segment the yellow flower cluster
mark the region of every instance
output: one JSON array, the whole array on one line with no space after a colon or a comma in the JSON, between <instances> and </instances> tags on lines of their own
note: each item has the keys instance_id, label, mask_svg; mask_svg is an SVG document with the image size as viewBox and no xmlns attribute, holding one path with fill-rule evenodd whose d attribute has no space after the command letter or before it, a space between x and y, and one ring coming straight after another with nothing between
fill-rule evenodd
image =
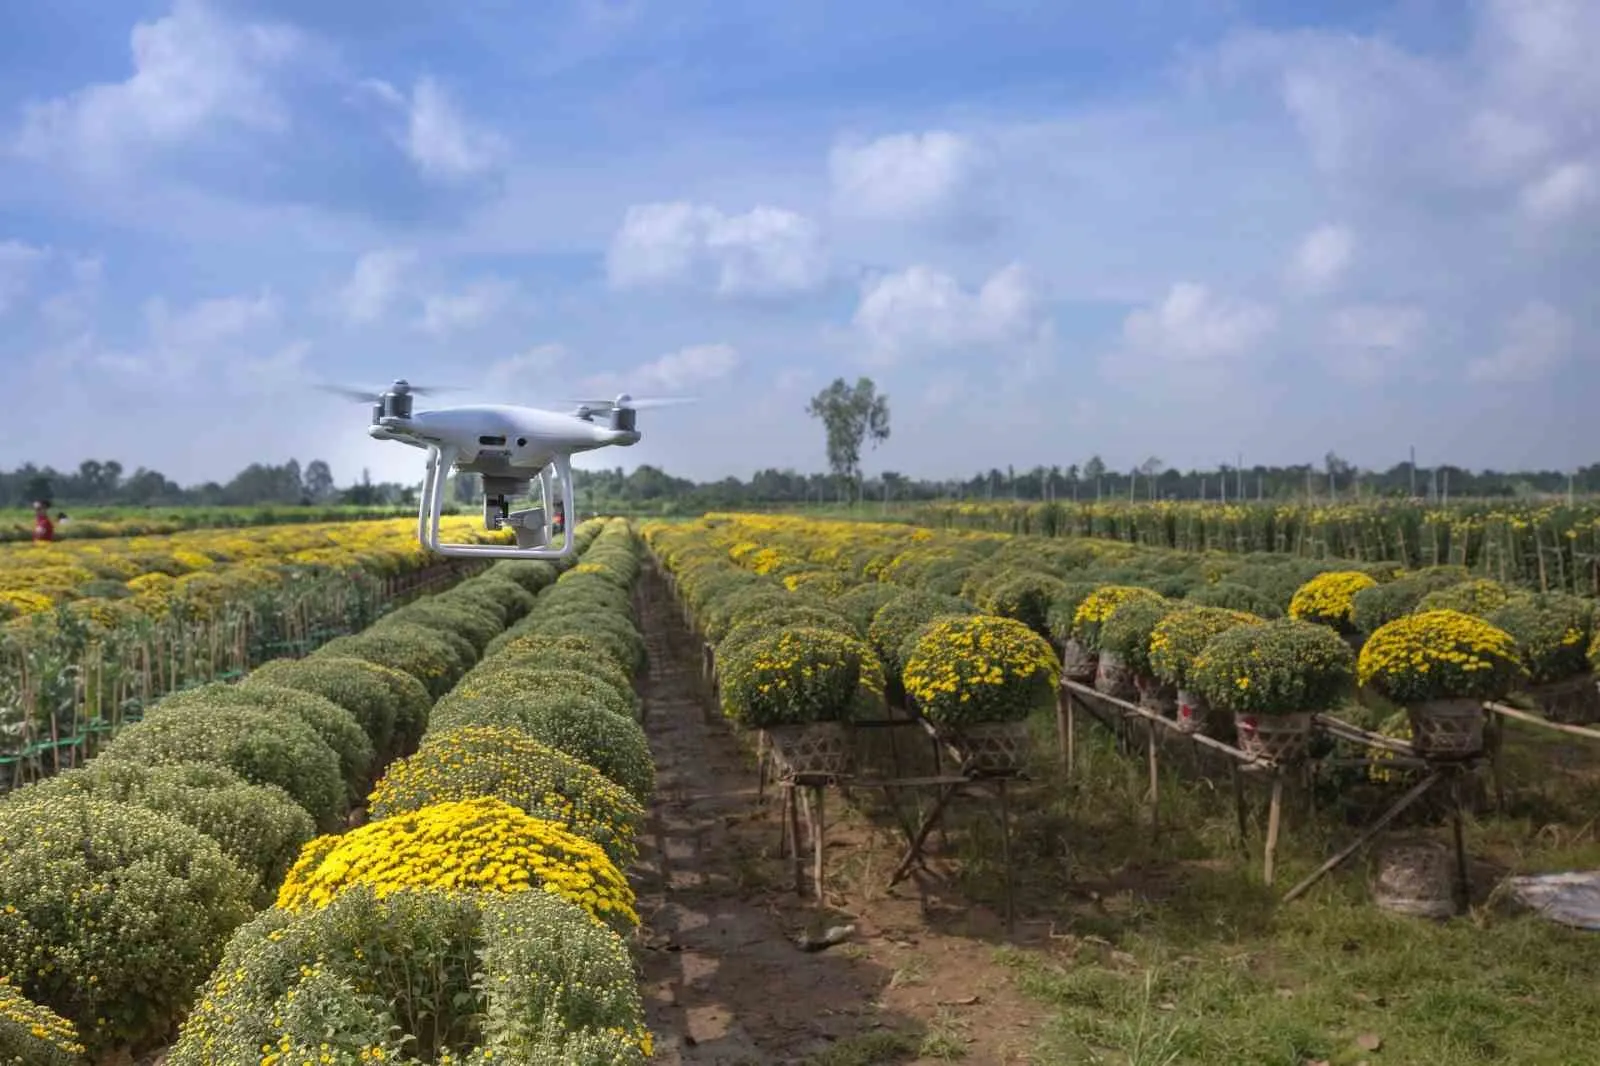
<instances>
[{"instance_id":1,"label":"yellow flower cluster","mask_svg":"<svg viewBox=\"0 0 1600 1066\"><path fill-rule=\"evenodd\" d=\"M414 520L387 520L190 531L170 535L0 544L0 621L50 610L57 605L82 602L125 617L163 617L177 598L185 597L210 606L279 584L293 568L314 566L388 576L422 568L432 560L418 542ZM441 523L450 540L473 541L504 539L503 533L487 533L472 518L450 517ZM85 599L104 595L119 590L121 599Z\"/></svg>"},{"instance_id":2,"label":"yellow flower cluster","mask_svg":"<svg viewBox=\"0 0 1600 1066\"><path fill-rule=\"evenodd\" d=\"M920 635L901 678L906 692L930 720L950 725L1023 719L1051 698L1059 682L1060 665L1049 643L1020 621L996 616L974 615L933 622Z\"/></svg>"},{"instance_id":3,"label":"yellow flower cluster","mask_svg":"<svg viewBox=\"0 0 1600 1066\"><path fill-rule=\"evenodd\" d=\"M1163 682L1183 688L1188 685L1190 667L1212 638L1237 626L1261 624L1266 620L1247 612L1211 607L1194 607L1176 611L1162 619L1153 629L1149 649L1149 659L1153 675Z\"/></svg>"},{"instance_id":4,"label":"yellow flower cluster","mask_svg":"<svg viewBox=\"0 0 1600 1066\"><path fill-rule=\"evenodd\" d=\"M1368 638L1357 661L1357 680L1401 704L1452 698L1500 699L1525 673L1515 640L1506 632L1477 617L1456 611L1432 610L1406 616L1383 625Z\"/></svg>"},{"instance_id":5,"label":"yellow flower cluster","mask_svg":"<svg viewBox=\"0 0 1600 1066\"><path fill-rule=\"evenodd\" d=\"M481 797L470 800L436 803L420 810L372 822L339 836L320 837L307 845L280 888L277 905L290 911L326 905L342 888L357 883L371 886L380 897L397 890L414 887L511 892L542 888L582 905L598 919L625 928L637 925L632 887L600 847L552 822L538 819L495 797Z\"/></svg>"},{"instance_id":6,"label":"yellow flower cluster","mask_svg":"<svg viewBox=\"0 0 1600 1066\"><path fill-rule=\"evenodd\" d=\"M1074 614L1071 631L1072 637L1089 650L1098 650L1100 631L1105 621L1116 608L1131 600L1143 598L1159 601L1160 595L1153 590L1139 586L1117 585L1105 585L1092 592L1080 602Z\"/></svg>"},{"instance_id":7,"label":"yellow flower cluster","mask_svg":"<svg viewBox=\"0 0 1600 1066\"><path fill-rule=\"evenodd\" d=\"M1296 591L1289 605L1288 613L1291 618L1330 626L1342 632L1351 632L1351 614L1354 598L1361 590L1375 586L1378 582L1368 574L1358 571L1332 571L1312 577Z\"/></svg>"},{"instance_id":8,"label":"yellow flower cluster","mask_svg":"<svg viewBox=\"0 0 1600 1066\"><path fill-rule=\"evenodd\" d=\"M29 1000L4 975L0 973L0 1062L15 1062L23 1066L75 1066L82 1061L86 1051L73 1024L45 1007Z\"/></svg>"}]
</instances>

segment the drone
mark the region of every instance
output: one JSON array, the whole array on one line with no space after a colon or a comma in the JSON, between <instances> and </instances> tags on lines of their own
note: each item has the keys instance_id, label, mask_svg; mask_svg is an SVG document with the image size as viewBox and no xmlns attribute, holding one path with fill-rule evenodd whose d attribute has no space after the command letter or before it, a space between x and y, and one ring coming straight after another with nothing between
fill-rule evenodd
<instances>
[{"instance_id":1,"label":"drone","mask_svg":"<svg viewBox=\"0 0 1600 1066\"><path fill-rule=\"evenodd\" d=\"M394 441L427 451L426 469L419 506L418 537L424 548L444 557L560 560L574 553L574 519L571 455L611 446L632 446L642 438L637 426L637 410L693 402L684 398L634 398L624 393L611 400L575 400L569 412L510 405L468 405L415 412L413 397L461 390L451 388L414 386L401 378L373 398L373 391L322 384L322 389L373 404L368 435L377 440ZM515 533L515 544L441 544L440 527L445 481L451 470L480 475L484 492L484 527L494 532L508 527ZM533 483L539 487L538 506L512 511L511 500L530 496ZM555 533L563 533L561 546L553 546Z\"/></svg>"}]
</instances>

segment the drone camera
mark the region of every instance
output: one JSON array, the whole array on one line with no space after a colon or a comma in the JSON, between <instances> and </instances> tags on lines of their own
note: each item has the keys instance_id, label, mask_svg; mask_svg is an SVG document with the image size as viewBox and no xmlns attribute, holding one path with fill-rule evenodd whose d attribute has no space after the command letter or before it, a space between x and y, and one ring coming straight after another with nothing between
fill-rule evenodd
<instances>
[{"instance_id":1,"label":"drone camera","mask_svg":"<svg viewBox=\"0 0 1600 1066\"><path fill-rule=\"evenodd\" d=\"M619 407L612 410L611 418L611 428L616 431L627 432L636 432L637 411L629 407Z\"/></svg>"}]
</instances>

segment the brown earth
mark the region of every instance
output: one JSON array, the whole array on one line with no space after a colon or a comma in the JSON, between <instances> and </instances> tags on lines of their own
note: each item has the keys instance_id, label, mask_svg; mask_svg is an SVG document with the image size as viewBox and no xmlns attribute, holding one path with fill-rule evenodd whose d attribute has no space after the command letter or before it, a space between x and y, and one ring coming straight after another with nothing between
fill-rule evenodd
<instances>
[{"instance_id":1,"label":"brown earth","mask_svg":"<svg viewBox=\"0 0 1600 1066\"><path fill-rule=\"evenodd\" d=\"M1002 944L1048 946L1048 932L1021 922L1008 938L996 912L964 904L935 860L893 891L884 889L905 840L844 804L836 791L828 793L828 907L811 898L808 856L806 896L796 895L790 864L779 857L782 818L776 788L760 800L754 756L711 707L700 673L698 647L661 577L651 574L640 589L640 622L649 646L650 666L640 685L660 781L634 875L643 927L643 990L660 1061L668 1066L736 1066L964 1062L998 1066L1031 1062L1044 1012L1015 989L995 950ZM847 941L822 951L804 952L796 940L842 926L855 927Z\"/></svg>"}]
</instances>

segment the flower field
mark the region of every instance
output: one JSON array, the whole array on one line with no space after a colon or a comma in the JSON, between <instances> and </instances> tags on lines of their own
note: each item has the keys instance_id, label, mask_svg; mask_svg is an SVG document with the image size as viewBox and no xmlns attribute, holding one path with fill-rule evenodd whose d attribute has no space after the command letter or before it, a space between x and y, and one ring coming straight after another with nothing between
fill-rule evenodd
<instances>
[{"instance_id":1,"label":"flower field","mask_svg":"<svg viewBox=\"0 0 1600 1066\"><path fill-rule=\"evenodd\" d=\"M1050 706L1060 672L1206 729L1260 757L1288 758L1303 750L1313 714L1337 709L1369 727L1392 721L1397 705L1420 714L1439 701L1523 700L1555 717L1594 720L1597 694L1590 670L1600 661L1593 599L1558 592L1536 593L1452 566L1406 570L1391 562L1354 563L1289 556L1180 551L1105 539L1051 539L885 523L832 522L759 515L713 515L697 522L647 524L643 534L670 573L693 621L714 648L723 710L733 721L757 729L849 721L890 694L940 728L998 727Z\"/></svg>"},{"instance_id":2,"label":"flower field","mask_svg":"<svg viewBox=\"0 0 1600 1066\"><path fill-rule=\"evenodd\" d=\"M955 503L918 505L901 514L911 522L937 529L1105 539L1192 552L1273 553L1364 562L1396 562L1411 570L1450 564L1499 581L1538 589L1600 594L1600 504L1464 503L1432 506L1400 501L1329 505L1176 501L1077 503Z\"/></svg>"},{"instance_id":3,"label":"flower field","mask_svg":"<svg viewBox=\"0 0 1600 1066\"><path fill-rule=\"evenodd\" d=\"M300 658L273 659L235 683L202 686L161 701L87 763L0 798L0 1063L83 1064L118 1050L135 1054L170 1043L169 1066L233 1063L512 1063L546 1066L643 1063L652 1047L625 937L639 921L625 873L655 776L631 680L645 659L631 604L642 544L625 520L579 525L577 556L562 562L500 562L449 590L417 600Z\"/></svg>"},{"instance_id":4,"label":"flower field","mask_svg":"<svg viewBox=\"0 0 1600 1066\"><path fill-rule=\"evenodd\" d=\"M85 756L159 696L191 684L231 678L275 656L303 653L333 636L366 626L385 603L432 588L471 571L474 567L427 556L419 546L411 519L268 527L36 544L0 544L0 788L15 784ZM491 536L466 518L447 519L453 537L479 541Z\"/></svg>"},{"instance_id":5,"label":"flower field","mask_svg":"<svg viewBox=\"0 0 1600 1066\"><path fill-rule=\"evenodd\" d=\"M415 507L337 506L189 506L169 508L113 507L67 508L71 520L56 525L57 541L163 535L198 529L226 529L316 523L329 523L393 519L415 511ZM0 543L31 542L35 525L32 509L0 509Z\"/></svg>"}]
</instances>

